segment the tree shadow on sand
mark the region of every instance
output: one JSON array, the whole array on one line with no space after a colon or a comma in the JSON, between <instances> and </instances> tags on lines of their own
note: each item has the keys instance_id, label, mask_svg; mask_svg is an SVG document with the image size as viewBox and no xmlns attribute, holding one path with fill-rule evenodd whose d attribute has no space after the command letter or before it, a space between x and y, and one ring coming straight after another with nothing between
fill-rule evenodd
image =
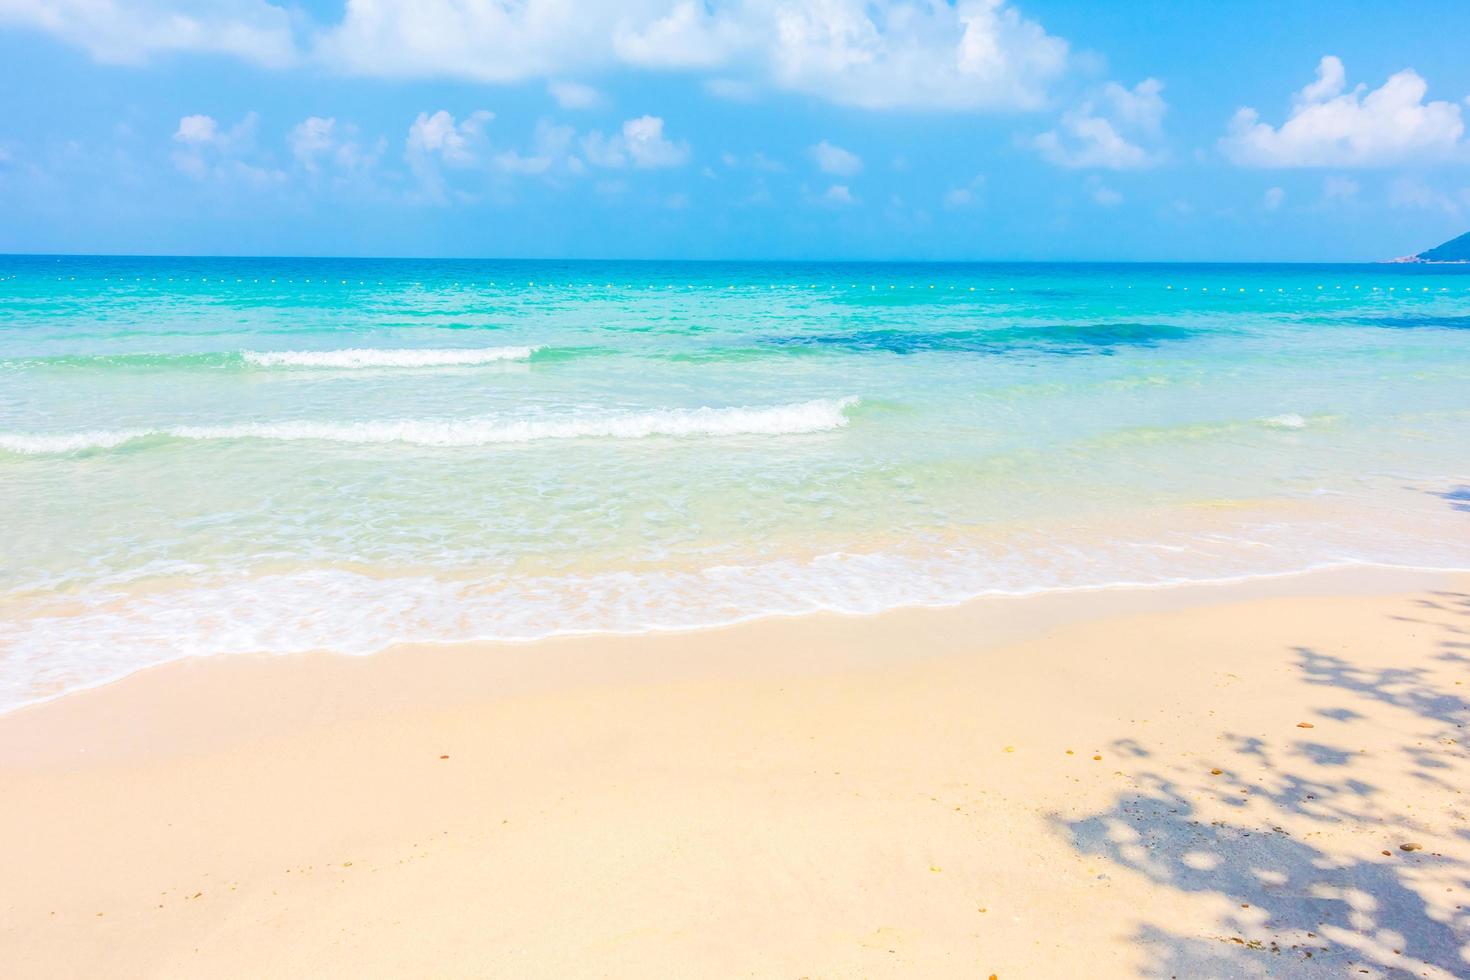
<instances>
[{"instance_id":1,"label":"tree shadow on sand","mask_svg":"<svg viewBox=\"0 0 1470 980\"><path fill-rule=\"evenodd\" d=\"M1220 765L1212 770L1191 765L1135 775L1135 787L1105 811L1074 821L1056 820L1057 829L1083 854L1101 857L1182 894L1215 898L1220 909L1214 934L1175 932L1164 922L1143 923L1132 938L1150 953L1148 975L1160 977L1470 977L1470 911L1466 907L1470 864L1439 849L1464 854L1465 829L1435 832L1415 811L1357 774L1368 738L1375 757L1401 766L1433 795L1434 810L1463 825L1463 788L1470 788L1470 758L1461 742L1470 714L1465 697L1436 683L1428 669L1368 668L1316 650L1298 647L1296 666L1306 681L1344 695L1344 703L1319 712L1351 745L1315 730L1295 742L1224 733ZM1443 630L1439 660L1452 669L1470 663L1458 640L1470 611L1470 595L1437 592L1422 601L1430 624ZM1394 725L1354 731L1370 711L1382 713L1390 705Z\"/></svg>"},{"instance_id":2,"label":"tree shadow on sand","mask_svg":"<svg viewBox=\"0 0 1470 980\"><path fill-rule=\"evenodd\" d=\"M1460 511L1470 512L1470 486L1459 486L1445 492L1435 492L1435 496L1439 496L1449 502L1453 509Z\"/></svg>"}]
</instances>

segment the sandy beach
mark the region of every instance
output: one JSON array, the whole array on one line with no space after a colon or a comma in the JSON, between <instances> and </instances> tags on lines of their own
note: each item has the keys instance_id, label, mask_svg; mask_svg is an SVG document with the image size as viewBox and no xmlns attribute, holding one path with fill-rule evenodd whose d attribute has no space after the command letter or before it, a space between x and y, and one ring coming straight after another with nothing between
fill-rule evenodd
<instances>
[{"instance_id":1,"label":"sandy beach","mask_svg":"<svg viewBox=\"0 0 1470 980\"><path fill-rule=\"evenodd\" d=\"M0 980L1470 980L1470 58L1470 3L1086 3L1037 0L338 0L0 0L0 729Z\"/></svg>"},{"instance_id":2,"label":"sandy beach","mask_svg":"<svg viewBox=\"0 0 1470 980\"><path fill-rule=\"evenodd\" d=\"M720 630L484 647L399 648L378 656L243 656L179 662L0 717L0 942L7 977L172 976L479 976L1038 977L1463 976L1470 967L1470 828L1465 818L1470 762L1463 744L1470 670L1470 580L1445 576L1332 573L1239 585L1068 594L852 617L765 620Z\"/></svg>"}]
</instances>

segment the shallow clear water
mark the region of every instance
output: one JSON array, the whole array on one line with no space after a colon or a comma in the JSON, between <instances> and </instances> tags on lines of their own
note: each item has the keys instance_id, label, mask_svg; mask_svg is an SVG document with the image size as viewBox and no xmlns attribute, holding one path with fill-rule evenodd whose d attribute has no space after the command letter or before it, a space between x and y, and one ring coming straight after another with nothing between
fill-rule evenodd
<instances>
[{"instance_id":1,"label":"shallow clear water","mask_svg":"<svg viewBox=\"0 0 1470 980\"><path fill-rule=\"evenodd\" d=\"M983 594L1271 574L1346 562L1470 568L1470 268L1382 266L1161 266L629 263L0 257L0 707L17 705L183 655L328 648L358 654L401 640L526 639L560 632L690 627L767 614L949 602Z\"/></svg>"}]
</instances>

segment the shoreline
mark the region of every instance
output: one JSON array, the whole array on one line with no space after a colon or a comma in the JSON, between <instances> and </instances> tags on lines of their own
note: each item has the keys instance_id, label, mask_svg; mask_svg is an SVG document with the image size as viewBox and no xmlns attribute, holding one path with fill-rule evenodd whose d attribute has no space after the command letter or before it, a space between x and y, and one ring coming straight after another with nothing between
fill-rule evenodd
<instances>
[{"instance_id":1,"label":"shoreline","mask_svg":"<svg viewBox=\"0 0 1470 980\"><path fill-rule=\"evenodd\" d=\"M637 628L567 629L535 636L441 640L391 640L369 650L351 652L326 648L179 655L161 661L125 668L121 673L11 705L0 705L0 718L119 683L139 674L187 661L210 661L223 658L324 656L358 658L380 656L398 649L515 648L586 639L620 639L714 632L762 622L797 622L812 617L836 617L842 619L864 619L902 613L959 609L974 604L985 605L1018 601L1068 601L1068 597L1109 594L1191 592L1259 586L1269 589L1280 583L1291 593L1295 585L1307 589L1300 594L1314 594L1316 579L1362 579L1381 591L1388 582L1418 583L1438 577L1470 576L1470 568L1407 565L1382 562L1350 560L1339 562L1325 562L1294 570L1249 573L1206 579L1166 579L1154 582L1122 581L1091 585L1044 586L1031 589L989 591L959 599L905 602L873 610L847 610L816 608L797 612L775 611L753 612L725 620L688 625L645 625Z\"/></svg>"},{"instance_id":2,"label":"shoreline","mask_svg":"<svg viewBox=\"0 0 1470 980\"><path fill-rule=\"evenodd\" d=\"M1291 975L1456 976L1468 963L1470 845L1461 787L1470 783L1463 733L1470 659L1470 575L1353 572L1234 584L1003 599L858 617L820 614L681 633L575 637L502 645L404 646L366 657L316 654L204 657L147 668L116 682L0 715L0 784L13 804L0 813L0 946L11 951L11 975L540 976Z\"/></svg>"}]
</instances>

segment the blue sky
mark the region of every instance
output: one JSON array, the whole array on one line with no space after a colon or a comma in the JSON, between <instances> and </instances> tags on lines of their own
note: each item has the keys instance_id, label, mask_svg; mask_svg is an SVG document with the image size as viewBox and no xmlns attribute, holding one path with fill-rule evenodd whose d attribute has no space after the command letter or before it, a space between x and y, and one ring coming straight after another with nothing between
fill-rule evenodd
<instances>
[{"instance_id":1,"label":"blue sky","mask_svg":"<svg viewBox=\"0 0 1470 980\"><path fill-rule=\"evenodd\" d=\"M576 257L1227 260L1371 260L1418 251L1470 229L1470 5L1458 0L1406 4L1093 2L781 0L364 0L286 4L249 0L0 0L0 251Z\"/></svg>"}]
</instances>

